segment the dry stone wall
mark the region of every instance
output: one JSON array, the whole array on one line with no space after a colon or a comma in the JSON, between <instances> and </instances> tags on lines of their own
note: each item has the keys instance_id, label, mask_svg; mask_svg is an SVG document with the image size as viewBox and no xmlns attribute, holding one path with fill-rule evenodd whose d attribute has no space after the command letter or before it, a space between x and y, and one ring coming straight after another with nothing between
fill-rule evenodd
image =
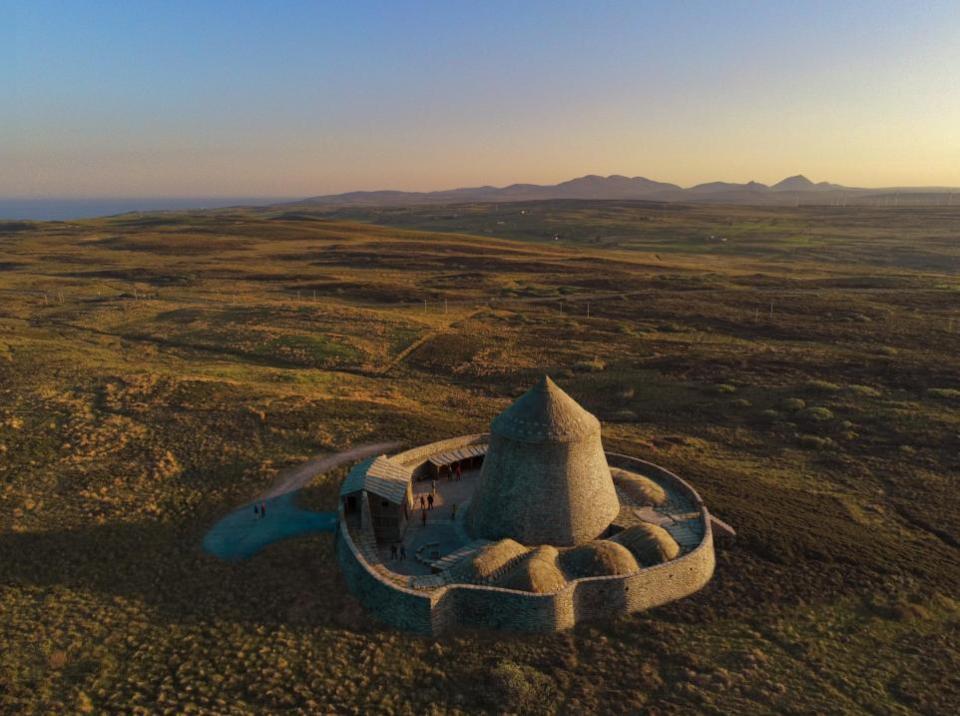
<instances>
[{"instance_id":1,"label":"dry stone wall","mask_svg":"<svg viewBox=\"0 0 960 716\"><path fill-rule=\"evenodd\" d=\"M427 634L435 634L461 627L501 629L526 632L551 632L570 628L580 621L607 618L655 607L686 596L702 588L712 576L716 564L709 514L694 489L682 479L659 466L627 456L606 453L610 464L634 469L667 483L673 489L685 493L698 508L705 526L704 538L695 549L679 558L626 576L593 577L573 580L555 594L538 594L481 585L455 584L432 590L412 590L388 581L369 564L355 544L346 526L342 505L340 511L341 522L337 537L337 555L348 586L364 607L385 623L396 628ZM486 435L480 434L446 440L393 456L407 465L426 462L431 454L485 441Z\"/></svg>"},{"instance_id":2,"label":"dry stone wall","mask_svg":"<svg viewBox=\"0 0 960 716\"><path fill-rule=\"evenodd\" d=\"M427 634L432 632L432 618L433 604L429 593L405 589L388 581L371 569L360 553L342 522L337 534L336 545L338 560L348 587L365 608L386 624L399 629Z\"/></svg>"}]
</instances>

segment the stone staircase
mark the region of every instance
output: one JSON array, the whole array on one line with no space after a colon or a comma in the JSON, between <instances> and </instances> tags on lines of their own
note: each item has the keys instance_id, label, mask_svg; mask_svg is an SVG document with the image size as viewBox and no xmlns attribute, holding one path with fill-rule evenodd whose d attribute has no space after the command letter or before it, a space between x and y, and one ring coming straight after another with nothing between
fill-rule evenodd
<instances>
[{"instance_id":1,"label":"stone staircase","mask_svg":"<svg viewBox=\"0 0 960 716\"><path fill-rule=\"evenodd\" d=\"M384 565L380 556L376 539L372 530L358 530L351 532L351 537L367 563L374 572L383 579L398 586L407 586L407 577L394 572Z\"/></svg>"},{"instance_id":2,"label":"stone staircase","mask_svg":"<svg viewBox=\"0 0 960 716\"><path fill-rule=\"evenodd\" d=\"M684 551L689 551L699 545L703 538L704 534L704 525L702 519L698 516L690 519L683 519L662 524L662 527L667 530Z\"/></svg>"},{"instance_id":3,"label":"stone staircase","mask_svg":"<svg viewBox=\"0 0 960 716\"><path fill-rule=\"evenodd\" d=\"M420 575L414 575L410 577L406 585L412 589L429 590L435 589L444 586L447 582L447 576L443 573L438 574Z\"/></svg>"},{"instance_id":4,"label":"stone staircase","mask_svg":"<svg viewBox=\"0 0 960 716\"><path fill-rule=\"evenodd\" d=\"M439 572L444 572L450 569L454 564L478 551L483 547L491 543L491 540L481 539L476 539L464 545L458 549L431 563L431 568Z\"/></svg>"}]
</instances>

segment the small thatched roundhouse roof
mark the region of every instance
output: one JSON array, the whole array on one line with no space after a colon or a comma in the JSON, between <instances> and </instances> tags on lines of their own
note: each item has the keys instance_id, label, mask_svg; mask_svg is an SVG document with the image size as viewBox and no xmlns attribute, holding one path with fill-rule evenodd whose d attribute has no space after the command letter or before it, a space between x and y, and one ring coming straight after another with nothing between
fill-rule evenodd
<instances>
[{"instance_id":1,"label":"small thatched roundhouse roof","mask_svg":"<svg viewBox=\"0 0 960 716\"><path fill-rule=\"evenodd\" d=\"M619 503L601 442L599 421L545 376L539 383L493 420L489 445L477 489L466 512L466 527L476 537L495 539L510 538L527 545L549 544L563 546L582 544L598 537L619 513Z\"/></svg>"},{"instance_id":2,"label":"small thatched roundhouse roof","mask_svg":"<svg viewBox=\"0 0 960 716\"><path fill-rule=\"evenodd\" d=\"M558 561L561 568L569 579L587 577L621 575L631 574L639 570L639 565L630 551L620 544L606 540L598 540L561 552Z\"/></svg>"},{"instance_id":3,"label":"small thatched roundhouse roof","mask_svg":"<svg viewBox=\"0 0 960 716\"><path fill-rule=\"evenodd\" d=\"M663 487L651 479L641 474L619 468L611 468L611 472L614 483L619 488L633 501L637 504L644 505L661 506L667 502L667 493Z\"/></svg>"},{"instance_id":4,"label":"small thatched roundhouse roof","mask_svg":"<svg viewBox=\"0 0 960 716\"><path fill-rule=\"evenodd\" d=\"M500 587L543 594L557 592L565 586L566 580L563 574L557 567L558 550L550 545L544 545L533 550L493 583Z\"/></svg>"},{"instance_id":5,"label":"small thatched roundhouse roof","mask_svg":"<svg viewBox=\"0 0 960 716\"><path fill-rule=\"evenodd\" d=\"M629 550L640 564L644 566L653 566L676 558L680 552L680 547L674 538L662 527L648 523L640 523L623 530L611 538L614 542L621 544Z\"/></svg>"},{"instance_id":6,"label":"small thatched roundhouse roof","mask_svg":"<svg viewBox=\"0 0 960 716\"><path fill-rule=\"evenodd\" d=\"M506 539L486 545L473 554L465 558L453 566L450 571L456 581L486 583L497 577L508 565L529 552L528 548L511 539Z\"/></svg>"}]
</instances>

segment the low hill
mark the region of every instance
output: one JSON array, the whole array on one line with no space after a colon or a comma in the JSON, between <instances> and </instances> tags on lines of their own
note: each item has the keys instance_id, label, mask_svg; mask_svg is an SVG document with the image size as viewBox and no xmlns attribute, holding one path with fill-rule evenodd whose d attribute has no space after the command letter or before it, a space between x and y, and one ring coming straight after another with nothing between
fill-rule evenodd
<instances>
[{"instance_id":1,"label":"low hill","mask_svg":"<svg viewBox=\"0 0 960 716\"><path fill-rule=\"evenodd\" d=\"M798 173L771 186L755 181L740 183L719 181L703 183L688 188L643 177L587 175L552 185L521 183L500 187L484 186L425 192L410 192L390 190L360 191L314 197L294 203L311 206L408 206L486 202L495 203L565 199L596 200L637 200L687 203L691 202L751 205L844 205L848 203L873 203L869 197L880 196L886 197L900 193L911 194L910 204L940 204L952 201L953 193L960 202L960 190L939 188L889 188L873 189L848 187L824 181L816 183Z\"/></svg>"}]
</instances>

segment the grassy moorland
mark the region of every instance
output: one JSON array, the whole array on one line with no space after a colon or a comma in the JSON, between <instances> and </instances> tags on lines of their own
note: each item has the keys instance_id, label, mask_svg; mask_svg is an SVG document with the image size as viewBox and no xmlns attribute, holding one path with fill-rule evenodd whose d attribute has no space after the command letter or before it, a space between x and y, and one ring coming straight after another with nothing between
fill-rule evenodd
<instances>
[{"instance_id":1,"label":"grassy moorland","mask_svg":"<svg viewBox=\"0 0 960 716\"><path fill-rule=\"evenodd\" d=\"M576 202L341 213L280 209L128 216L64 223L0 223L0 711L6 713L330 711L340 713L543 712L952 713L960 693L960 209L757 209ZM702 593L651 612L545 637L466 632L432 640L384 629L371 621L343 589L328 534L278 543L243 564L222 563L200 551L201 536L220 515L265 489L279 470L317 453L376 439L422 442L481 428L544 371L601 418L609 447L653 460L690 477L715 513L738 528L739 538L719 548L717 575ZM303 499L332 508L342 470L320 478Z\"/></svg>"}]
</instances>

